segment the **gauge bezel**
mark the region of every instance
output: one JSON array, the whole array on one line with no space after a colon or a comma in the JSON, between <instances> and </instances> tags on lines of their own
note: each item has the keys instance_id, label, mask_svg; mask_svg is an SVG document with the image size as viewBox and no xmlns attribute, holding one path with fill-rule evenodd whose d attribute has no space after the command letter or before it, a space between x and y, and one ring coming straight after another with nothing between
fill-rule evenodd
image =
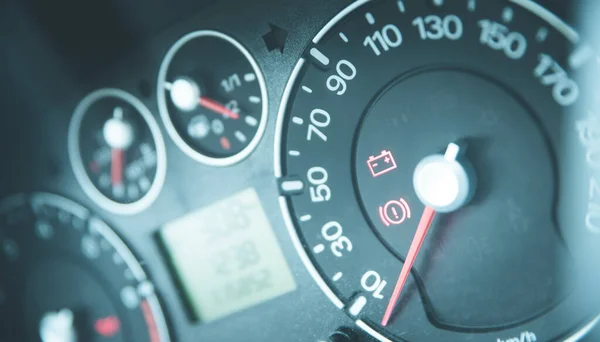
<instances>
[{"instance_id":1,"label":"gauge bezel","mask_svg":"<svg viewBox=\"0 0 600 342\"><path fill-rule=\"evenodd\" d=\"M0 201L0 212L4 212L13 208L30 203L34 205L36 203L45 203L62 209L82 219L94 220L94 224L89 229L94 231L104 238L113 248L127 266L135 280L140 283L150 280L132 251L110 226L84 206L72 200L57 194L42 192L33 192L31 193L19 193L7 196ZM159 301L158 294L154 291L151 295L144 298L147 302L153 315L152 317L160 342L168 342L171 340L165 314Z\"/></svg>"},{"instance_id":2,"label":"gauge bezel","mask_svg":"<svg viewBox=\"0 0 600 342\"><path fill-rule=\"evenodd\" d=\"M177 40L171 47L161 63L157 83L157 95L159 112L163 122L170 137L181 150L189 157L201 163L211 166L223 167L232 165L240 162L249 156L258 145L265 132L268 119L268 98L265 80L261 70L258 64L248 50L240 43L230 36L221 32L213 30L199 30L187 34ZM210 157L199 152L188 144L184 140L177 131L170 117L164 90L164 85L166 81L167 72L174 57L184 45L193 40L201 37L214 37L225 41L233 46L242 53L251 66L257 78L261 93L262 109L260 121L256 133L248 145L241 151L229 157L221 158Z\"/></svg>"},{"instance_id":3,"label":"gauge bezel","mask_svg":"<svg viewBox=\"0 0 600 342\"><path fill-rule=\"evenodd\" d=\"M69 126L68 143L69 158L77 180L84 191L92 200L102 208L117 214L128 215L136 214L148 208L157 198L164 184L166 176L167 160L165 143L159 125L148 108L138 99L134 96L122 90L114 88L104 88L95 91L87 95L78 105L75 110ZM156 147L157 161L157 169L151 186L147 193L137 201L130 203L119 203L107 197L98 190L89 177L80 154L79 138L81 122L91 105L100 100L108 97L117 98L131 104L143 118L151 132L154 143Z\"/></svg>"},{"instance_id":4,"label":"gauge bezel","mask_svg":"<svg viewBox=\"0 0 600 342\"><path fill-rule=\"evenodd\" d=\"M342 310L347 306L335 293L325 280L311 259L303 244L292 218L293 214L289 207L287 197L282 194L279 198L280 207L285 224L294 246L304 265L318 286L337 308ZM274 135L274 175L278 180L283 176L282 169L282 147L285 118L293 88L297 85L298 77L303 66L307 62L306 58L301 56L294 66L285 87L277 114L276 125ZM539 17L562 34L573 44L579 42L580 38L578 32L556 15L532 0L508 0ZM373 0L357 0L344 8L325 24L311 40L312 44L318 44L323 37L339 22L360 7ZM564 338L563 342L575 342L582 338L594 328L600 321L600 313L589 321L585 322L569 336ZM366 333L381 342L394 342L383 335L376 329L361 319L356 319L355 324Z\"/></svg>"}]
</instances>

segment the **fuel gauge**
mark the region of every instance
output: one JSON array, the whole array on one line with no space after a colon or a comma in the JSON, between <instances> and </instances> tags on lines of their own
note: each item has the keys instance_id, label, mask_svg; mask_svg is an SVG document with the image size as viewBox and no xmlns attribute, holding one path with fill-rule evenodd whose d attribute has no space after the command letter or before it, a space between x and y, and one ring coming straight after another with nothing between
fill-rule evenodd
<instances>
[{"instance_id":1,"label":"fuel gauge","mask_svg":"<svg viewBox=\"0 0 600 342\"><path fill-rule=\"evenodd\" d=\"M133 214L144 210L156 199L164 182L166 171L166 155L164 141L158 125L149 110L134 96L118 89L102 89L92 93L82 100L76 109L69 130L69 156L76 176L84 191L103 208L121 214Z\"/></svg>"},{"instance_id":2,"label":"fuel gauge","mask_svg":"<svg viewBox=\"0 0 600 342\"><path fill-rule=\"evenodd\" d=\"M215 31L204 30L190 33L180 39L171 47L163 61L159 73L157 92L160 113L169 134L182 151L195 160L212 166L227 166L240 161L249 155L257 145L265 129L267 113L267 102L265 82L258 66L248 51L238 42L225 34Z\"/></svg>"}]
</instances>

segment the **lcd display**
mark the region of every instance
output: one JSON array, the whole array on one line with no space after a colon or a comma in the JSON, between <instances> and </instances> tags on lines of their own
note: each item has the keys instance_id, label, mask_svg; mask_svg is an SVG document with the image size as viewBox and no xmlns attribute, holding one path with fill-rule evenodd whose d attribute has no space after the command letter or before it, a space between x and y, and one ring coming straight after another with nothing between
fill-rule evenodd
<instances>
[{"instance_id":1,"label":"lcd display","mask_svg":"<svg viewBox=\"0 0 600 342\"><path fill-rule=\"evenodd\" d=\"M200 209L165 225L159 234L177 277L184 290L194 319L206 322L215 320L294 290L296 285L290 270L255 190L247 189L239 193Z\"/></svg>"}]
</instances>

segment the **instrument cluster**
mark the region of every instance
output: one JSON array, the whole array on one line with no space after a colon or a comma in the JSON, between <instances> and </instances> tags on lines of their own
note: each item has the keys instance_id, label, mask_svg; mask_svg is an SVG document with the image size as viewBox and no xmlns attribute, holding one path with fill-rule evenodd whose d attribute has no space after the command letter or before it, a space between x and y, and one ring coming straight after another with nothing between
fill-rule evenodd
<instances>
[{"instance_id":1,"label":"instrument cluster","mask_svg":"<svg viewBox=\"0 0 600 342\"><path fill-rule=\"evenodd\" d=\"M599 275L595 261L600 258L600 118L596 93L600 62L594 35L589 33L584 6L528 0L477 0L237 1L206 1L148 5L147 12L110 2L86 8L66 0L52 8L35 0L0 4L0 22L13 33L0 35L1 50L0 155L3 159L0 181L0 342L70 342L271 341L343 342L380 341L582 341L600 319Z\"/></svg>"}]
</instances>

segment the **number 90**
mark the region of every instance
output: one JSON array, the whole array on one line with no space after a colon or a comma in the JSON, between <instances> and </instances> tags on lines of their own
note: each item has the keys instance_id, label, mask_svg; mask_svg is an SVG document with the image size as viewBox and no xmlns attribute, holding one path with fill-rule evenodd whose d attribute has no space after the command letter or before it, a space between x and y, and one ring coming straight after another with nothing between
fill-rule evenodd
<instances>
[{"instance_id":1,"label":"number 90","mask_svg":"<svg viewBox=\"0 0 600 342\"><path fill-rule=\"evenodd\" d=\"M357 72L355 67L352 63L347 60L342 60L337 63L336 67L337 75L331 75L327 80L327 88L331 91L337 92L337 95L342 95L346 92L347 88L346 80L347 82L355 78Z\"/></svg>"}]
</instances>

